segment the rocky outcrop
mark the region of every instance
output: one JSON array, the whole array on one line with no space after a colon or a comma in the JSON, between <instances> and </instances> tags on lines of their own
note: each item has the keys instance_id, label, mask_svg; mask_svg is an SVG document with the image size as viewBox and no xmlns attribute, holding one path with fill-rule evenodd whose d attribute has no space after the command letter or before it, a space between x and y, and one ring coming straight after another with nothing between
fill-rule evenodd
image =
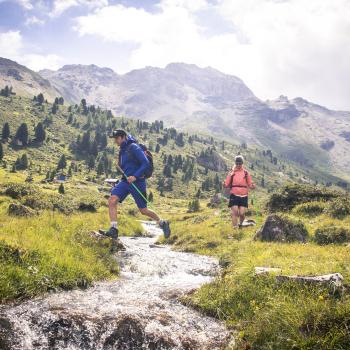
<instances>
[{"instance_id":1,"label":"rocky outcrop","mask_svg":"<svg viewBox=\"0 0 350 350\"><path fill-rule=\"evenodd\" d=\"M11 203L9 206L8 211L9 215L18 216L33 216L37 213L34 210L26 206L21 204Z\"/></svg>"},{"instance_id":2,"label":"rocky outcrop","mask_svg":"<svg viewBox=\"0 0 350 350\"><path fill-rule=\"evenodd\" d=\"M227 165L225 161L220 155L219 153L212 149L207 149L206 151L201 153L199 157L197 157L197 163L202 166L211 170L219 172L222 171L227 171L228 169Z\"/></svg>"},{"instance_id":3,"label":"rocky outcrop","mask_svg":"<svg viewBox=\"0 0 350 350\"><path fill-rule=\"evenodd\" d=\"M268 216L265 222L259 231L256 232L255 239L257 240L264 241L287 242L306 242L308 235L307 229L301 221L295 221L285 216L273 214L273 215Z\"/></svg>"}]
</instances>

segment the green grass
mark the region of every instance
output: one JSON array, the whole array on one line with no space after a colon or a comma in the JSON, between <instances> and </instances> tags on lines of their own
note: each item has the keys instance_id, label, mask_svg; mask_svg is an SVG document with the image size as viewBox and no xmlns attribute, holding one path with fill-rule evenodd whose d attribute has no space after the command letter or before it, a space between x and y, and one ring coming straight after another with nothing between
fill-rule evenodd
<instances>
[{"instance_id":1,"label":"green grass","mask_svg":"<svg viewBox=\"0 0 350 350\"><path fill-rule=\"evenodd\" d=\"M108 227L108 221L107 207L101 207L97 212L93 213L74 211L70 216L59 212L44 210L37 216L28 218L22 217L12 217L7 215L8 204L13 202L12 198L5 196L0 196L0 260L1 264L0 285L0 303L16 299L32 297L53 289L70 289L76 287L86 287L96 280L104 280L114 278L118 275L118 265L109 251L111 242L108 238L99 240L90 235L90 231ZM136 220L125 213L123 208L119 221L120 235L140 235L143 231L141 225Z\"/></svg>"},{"instance_id":2,"label":"green grass","mask_svg":"<svg viewBox=\"0 0 350 350\"><path fill-rule=\"evenodd\" d=\"M350 317L350 297L348 292L332 294L324 288L303 286L290 283L278 284L273 277L254 277L254 267L258 266L277 267L282 269L282 274L293 275L309 275L339 272L343 275L346 283L350 282L350 246L334 245L320 246L313 242L314 233L317 228L329 225L335 225L350 228L350 218L333 219L324 214L312 218L295 216L295 218L302 219L308 230L311 237L310 243L305 244L295 243L289 244L257 242L253 240L254 234L261 224L266 214L259 221L258 227L234 231L231 228L229 215L227 209L204 209L197 215L181 212L173 216L173 235L170 241L175 249L216 256L224 268L223 275L210 284L204 286L191 295L184 298L184 302L189 304L208 314L226 321L233 330L237 340L237 346L233 349L279 349L347 349L350 339L349 327Z\"/></svg>"}]
</instances>

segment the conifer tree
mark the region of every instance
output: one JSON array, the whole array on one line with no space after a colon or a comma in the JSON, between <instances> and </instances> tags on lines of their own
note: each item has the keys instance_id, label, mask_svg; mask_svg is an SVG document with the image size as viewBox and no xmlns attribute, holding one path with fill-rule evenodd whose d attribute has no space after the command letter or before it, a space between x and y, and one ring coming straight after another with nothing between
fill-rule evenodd
<instances>
[{"instance_id":1,"label":"conifer tree","mask_svg":"<svg viewBox=\"0 0 350 350\"><path fill-rule=\"evenodd\" d=\"M46 134L42 123L40 122L39 122L36 127L35 130L35 137L36 141L40 143L44 141L46 137Z\"/></svg>"},{"instance_id":2,"label":"conifer tree","mask_svg":"<svg viewBox=\"0 0 350 350\"><path fill-rule=\"evenodd\" d=\"M10 136L10 127L8 122L7 122L3 125L2 134L2 140L7 141Z\"/></svg>"},{"instance_id":3,"label":"conifer tree","mask_svg":"<svg viewBox=\"0 0 350 350\"><path fill-rule=\"evenodd\" d=\"M37 101L39 105L42 105L44 102L44 97L42 93L40 93L37 97Z\"/></svg>"},{"instance_id":4,"label":"conifer tree","mask_svg":"<svg viewBox=\"0 0 350 350\"><path fill-rule=\"evenodd\" d=\"M29 136L28 127L26 123L22 123L18 129L17 130L15 138L20 141L21 141L23 146L27 146L28 144L28 138Z\"/></svg>"},{"instance_id":5,"label":"conifer tree","mask_svg":"<svg viewBox=\"0 0 350 350\"><path fill-rule=\"evenodd\" d=\"M64 194L65 192L64 186L62 182L59 187L58 191L60 194Z\"/></svg>"},{"instance_id":6,"label":"conifer tree","mask_svg":"<svg viewBox=\"0 0 350 350\"><path fill-rule=\"evenodd\" d=\"M65 155L63 154L62 154L59 160L57 167L58 170L66 168L67 164Z\"/></svg>"},{"instance_id":7,"label":"conifer tree","mask_svg":"<svg viewBox=\"0 0 350 350\"><path fill-rule=\"evenodd\" d=\"M0 160L1 162L4 156L3 147L1 141L0 144Z\"/></svg>"}]
</instances>

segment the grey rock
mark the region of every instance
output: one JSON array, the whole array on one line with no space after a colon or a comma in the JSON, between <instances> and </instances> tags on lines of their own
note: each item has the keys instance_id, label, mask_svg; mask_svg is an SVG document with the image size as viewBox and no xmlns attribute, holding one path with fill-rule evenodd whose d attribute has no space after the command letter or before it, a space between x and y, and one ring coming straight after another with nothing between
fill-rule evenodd
<instances>
[{"instance_id":1,"label":"grey rock","mask_svg":"<svg viewBox=\"0 0 350 350\"><path fill-rule=\"evenodd\" d=\"M256 240L266 241L287 242L292 242L297 241L302 242L306 242L308 235L308 233L303 223L299 221L295 221L281 215L273 214L274 215L269 215L260 230L258 230L255 236Z\"/></svg>"}]
</instances>

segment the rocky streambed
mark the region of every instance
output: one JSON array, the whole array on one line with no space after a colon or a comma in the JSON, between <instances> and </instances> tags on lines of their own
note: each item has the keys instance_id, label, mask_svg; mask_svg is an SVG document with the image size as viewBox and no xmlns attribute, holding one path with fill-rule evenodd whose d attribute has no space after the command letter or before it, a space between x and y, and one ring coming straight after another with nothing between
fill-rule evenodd
<instances>
[{"instance_id":1,"label":"rocky streambed","mask_svg":"<svg viewBox=\"0 0 350 350\"><path fill-rule=\"evenodd\" d=\"M0 350L15 349L118 349L122 350L135 349L221 349L227 344L230 336L223 323L205 316L194 310L181 304L178 297L212 280L219 270L217 261L208 257L172 251L169 247L154 244L161 232L154 224L144 223L146 229L151 237L122 237L121 240L127 251L117 253L115 258L119 260L121 268L121 276L117 281L98 283L93 287L86 290L78 290L57 293L27 301L18 305L0 306Z\"/></svg>"}]
</instances>

